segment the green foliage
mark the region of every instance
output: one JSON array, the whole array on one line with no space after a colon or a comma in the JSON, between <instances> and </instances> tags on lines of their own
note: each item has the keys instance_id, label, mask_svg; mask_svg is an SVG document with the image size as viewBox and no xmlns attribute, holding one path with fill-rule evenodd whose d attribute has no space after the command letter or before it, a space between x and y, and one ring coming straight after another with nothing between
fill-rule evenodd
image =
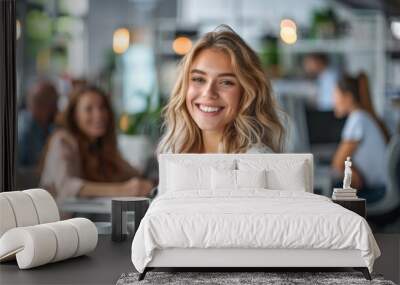
<instances>
[{"instance_id":1,"label":"green foliage","mask_svg":"<svg viewBox=\"0 0 400 285\"><path fill-rule=\"evenodd\" d=\"M44 12L39 10L32 10L27 13L26 22L26 29L28 37L33 40L40 41L47 41L52 35L52 21L50 17Z\"/></svg>"},{"instance_id":2,"label":"green foliage","mask_svg":"<svg viewBox=\"0 0 400 285\"><path fill-rule=\"evenodd\" d=\"M120 119L119 127L122 132L129 135L148 135L151 139L156 140L160 137L161 120L162 106L160 105L155 108L151 106L151 96L147 96L146 103L146 108L144 111L133 114L123 114Z\"/></svg>"},{"instance_id":3,"label":"green foliage","mask_svg":"<svg viewBox=\"0 0 400 285\"><path fill-rule=\"evenodd\" d=\"M279 63L279 58L278 41L276 37L268 36L263 40L262 47L260 54L261 63L264 68L267 68L274 65L278 65Z\"/></svg>"},{"instance_id":4,"label":"green foliage","mask_svg":"<svg viewBox=\"0 0 400 285\"><path fill-rule=\"evenodd\" d=\"M338 36L339 26L340 23L336 14L332 8L327 8L325 9L315 10L313 14L312 20L311 35L314 38L332 38Z\"/></svg>"}]
</instances>

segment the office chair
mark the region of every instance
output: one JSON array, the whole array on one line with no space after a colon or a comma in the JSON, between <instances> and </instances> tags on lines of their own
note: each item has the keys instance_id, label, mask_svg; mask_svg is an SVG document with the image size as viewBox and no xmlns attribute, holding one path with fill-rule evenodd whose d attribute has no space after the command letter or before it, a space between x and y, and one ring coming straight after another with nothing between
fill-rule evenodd
<instances>
[{"instance_id":1,"label":"office chair","mask_svg":"<svg viewBox=\"0 0 400 285\"><path fill-rule=\"evenodd\" d=\"M391 139L387 147L386 154L387 163L388 171L388 181L385 196L380 200L374 203L369 204L367 210L367 215L372 217L377 216L381 216L379 220L383 222L389 222L388 220L393 217L397 217L396 212L400 212L400 134L395 134Z\"/></svg>"}]
</instances>

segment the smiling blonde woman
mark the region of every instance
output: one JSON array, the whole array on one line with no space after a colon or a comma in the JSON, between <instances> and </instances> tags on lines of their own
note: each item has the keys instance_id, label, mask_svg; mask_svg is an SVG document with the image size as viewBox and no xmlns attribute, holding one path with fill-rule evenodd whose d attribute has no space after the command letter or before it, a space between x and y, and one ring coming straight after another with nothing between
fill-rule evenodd
<instances>
[{"instance_id":1,"label":"smiling blonde woman","mask_svg":"<svg viewBox=\"0 0 400 285\"><path fill-rule=\"evenodd\" d=\"M179 76L168 103L164 110L164 123L165 133L160 142L158 149L159 153L171 152L176 153L240 153L263 152L282 152L284 140L284 129L280 120L282 116L272 92L270 83L262 69L260 61L255 52L246 44L242 38L226 25L222 25L215 30L204 35L181 61Z\"/></svg>"}]
</instances>

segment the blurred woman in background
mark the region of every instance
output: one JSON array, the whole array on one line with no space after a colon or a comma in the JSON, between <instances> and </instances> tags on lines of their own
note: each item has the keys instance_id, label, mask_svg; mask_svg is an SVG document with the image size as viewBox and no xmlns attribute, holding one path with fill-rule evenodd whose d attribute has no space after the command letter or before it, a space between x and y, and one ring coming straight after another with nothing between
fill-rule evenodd
<instances>
[{"instance_id":1,"label":"blurred woman in background","mask_svg":"<svg viewBox=\"0 0 400 285\"><path fill-rule=\"evenodd\" d=\"M71 96L69 104L57 120L60 127L49 140L43 165L40 185L54 194L59 201L72 196L90 197L105 196L147 196L154 185L151 182L142 178L140 173L125 161L118 150L113 112L108 98L105 93L96 87L86 86L78 90Z\"/></svg>"},{"instance_id":2,"label":"blurred woman in background","mask_svg":"<svg viewBox=\"0 0 400 285\"><path fill-rule=\"evenodd\" d=\"M333 159L332 164L333 169L338 173L342 174L344 169L344 162L347 156L351 156L353 161L353 173L351 186L359 190L358 196L366 198L368 202L373 202L378 200L384 195L387 174L385 153L386 149L386 145L389 139L389 134L383 123L376 114L373 108L369 92L368 77L362 72L358 77L354 77L347 75L343 75L339 80L334 95L334 107L335 115L340 118L348 116L344 127L342 131L342 139Z\"/></svg>"}]
</instances>

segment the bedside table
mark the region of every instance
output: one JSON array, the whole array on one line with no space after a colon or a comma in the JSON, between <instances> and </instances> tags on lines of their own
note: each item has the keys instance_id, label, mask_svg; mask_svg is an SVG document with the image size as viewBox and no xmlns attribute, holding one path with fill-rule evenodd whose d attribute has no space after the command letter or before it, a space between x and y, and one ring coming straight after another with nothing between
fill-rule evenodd
<instances>
[{"instance_id":1,"label":"bedside table","mask_svg":"<svg viewBox=\"0 0 400 285\"><path fill-rule=\"evenodd\" d=\"M128 237L126 233L128 225L127 214L128 211L134 211L134 233L136 233L140 223L146 212L149 206L150 202L150 198L140 197L121 197L117 198L112 198L112 218L111 216L112 224L111 222L112 229L112 241L120 242L124 240Z\"/></svg>"},{"instance_id":2,"label":"bedside table","mask_svg":"<svg viewBox=\"0 0 400 285\"><path fill-rule=\"evenodd\" d=\"M362 198L354 198L356 199L348 200L332 199L333 202L340 205L345 208L354 212L358 214L364 218L366 218L366 200Z\"/></svg>"}]
</instances>

